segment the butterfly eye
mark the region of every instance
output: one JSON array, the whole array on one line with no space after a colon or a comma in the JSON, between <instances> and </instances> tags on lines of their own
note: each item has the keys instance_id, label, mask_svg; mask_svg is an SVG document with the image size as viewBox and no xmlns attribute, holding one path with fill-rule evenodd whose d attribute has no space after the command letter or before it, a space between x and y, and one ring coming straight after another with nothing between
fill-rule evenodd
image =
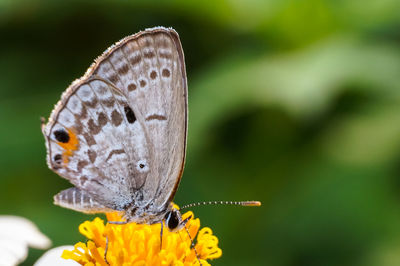
<instances>
[{"instance_id":1,"label":"butterfly eye","mask_svg":"<svg viewBox=\"0 0 400 266\"><path fill-rule=\"evenodd\" d=\"M171 212L168 212L165 219L166 221L167 227L168 225L169 230L172 230L177 228L179 224L179 219L177 213L173 211L169 211Z\"/></svg>"}]
</instances>

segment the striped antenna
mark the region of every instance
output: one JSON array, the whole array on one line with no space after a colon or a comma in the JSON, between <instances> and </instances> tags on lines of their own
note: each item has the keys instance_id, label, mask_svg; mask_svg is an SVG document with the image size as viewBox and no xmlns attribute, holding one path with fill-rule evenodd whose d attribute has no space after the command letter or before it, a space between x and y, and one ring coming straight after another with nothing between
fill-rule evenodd
<instances>
[{"instance_id":1,"label":"striped antenna","mask_svg":"<svg viewBox=\"0 0 400 266\"><path fill-rule=\"evenodd\" d=\"M259 201L209 201L207 202L200 202L188 204L181 207L180 208L180 209L184 209L188 208L193 207L204 205L230 205L249 206L261 206L261 202Z\"/></svg>"}]
</instances>

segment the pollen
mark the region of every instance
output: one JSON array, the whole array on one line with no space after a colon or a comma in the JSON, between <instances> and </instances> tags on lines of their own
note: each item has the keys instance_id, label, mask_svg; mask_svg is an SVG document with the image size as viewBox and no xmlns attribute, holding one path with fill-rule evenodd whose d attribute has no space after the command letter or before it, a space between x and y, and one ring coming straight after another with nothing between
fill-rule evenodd
<instances>
[{"instance_id":1,"label":"pollen","mask_svg":"<svg viewBox=\"0 0 400 266\"><path fill-rule=\"evenodd\" d=\"M104 224L103 220L97 217L92 221L86 221L79 226L80 233L89 239L86 243L78 242L74 247L73 251L64 250L61 258L74 260L82 265L98 265L107 266L107 262L111 265L181 265L185 266L194 265L210 265L207 260L215 259L221 257L222 251L218 246L218 239L213 233L211 229L207 227L200 229L200 220L194 217L193 213L189 211L182 215L182 219L190 218L186 225L187 230L184 228L177 232L170 232L164 227L161 247L160 236L161 224L148 225L144 224L129 223L125 224ZM110 221L121 221L121 216L117 213L109 213L106 218ZM108 238L107 261L105 261L104 257L106 246L106 238ZM195 240L194 249L192 244L191 239Z\"/></svg>"}]
</instances>

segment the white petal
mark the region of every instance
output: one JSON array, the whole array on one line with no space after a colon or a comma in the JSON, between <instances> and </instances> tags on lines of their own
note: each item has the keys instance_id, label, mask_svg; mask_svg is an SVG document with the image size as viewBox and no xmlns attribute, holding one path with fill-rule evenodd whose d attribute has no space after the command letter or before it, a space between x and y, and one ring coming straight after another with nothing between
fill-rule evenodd
<instances>
[{"instance_id":1,"label":"white petal","mask_svg":"<svg viewBox=\"0 0 400 266\"><path fill-rule=\"evenodd\" d=\"M41 233L35 225L30 221L24 218L15 216L0 216L0 239L12 239L17 240L30 246L35 248L46 249L51 245L51 241L47 237Z\"/></svg>"},{"instance_id":2,"label":"white petal","mask_svg":"<svg viewBox=\"0 0 400 266\"><path fill-rule=\"evenodd\" d=\"M16 265L20 262L24 261L26 258L28 253L28 249L26 244L20 241L13 239L0 239L0 256L1 260L0 265Z\"/></svg>"},{"instance_id":3,"label":"white petal","mask_svg":"<svg viewBox=\"0 0 400 266\"><path fill-rule=\"evenodd\" d=\"M72 250L75 248L72 246L61 246L52 249L48 251L40 258L39 259L34 265L35 266L51 266L55 265L60 266L75 266L80 265L80 264L70 259L66 260L66 259L61 258L61 256L64 250Z\"/></svg>"},{"instance_id":4,"label":"white petal","mask_svg":"<svg viewBox=\"0 0 400 266\"><path fill-rule=\"evenodd\" d=\"M15 254L9 253L8 250L0 250L0 254L1 260L0 265L3 266L12 266L17 265L20 260L18 259L20 258L15 257Z\"/></svg>"}]
</instances>

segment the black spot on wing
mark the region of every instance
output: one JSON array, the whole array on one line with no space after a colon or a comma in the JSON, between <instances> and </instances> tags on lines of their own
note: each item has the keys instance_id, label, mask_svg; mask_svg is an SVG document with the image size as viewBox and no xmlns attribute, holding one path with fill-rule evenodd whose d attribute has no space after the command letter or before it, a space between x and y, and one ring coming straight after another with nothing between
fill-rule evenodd
<instances>
[{"instance_id":1,"label":"black spot on wing","mask_svg":"<svg viewBox=\"0 0 400 266\"><path fill-rule=\"evenodd\" d=\"M124 109L125 114L128 121L128 122L132 124L133 123L137 120L136 119L135 115L133 111L129 106L125 106Z\"/></svg>"},{"instance_id":2,"label":"black spot on wing","mask_svg":"<svg viewBox=\"0 0 400 266\"><path fill-rule=\"evenodd\" d=\"M62 162L62 155L60 154L56 154L53 159L54 159L55 162L58 163L58 164Z\"/></svg>"},{"instance_id":3,"label":"black spot on wing","mask_svg":"<svg viewBox=\"0 0 400 266\"><path fill-rule=\"evenodd\" d=\"M68 143L70 139L69 135L68 134L65 130L61 129L59 130L57 130L53 132L54 135L57 141L64 143Z\"/></svg>"}]
</instances>

